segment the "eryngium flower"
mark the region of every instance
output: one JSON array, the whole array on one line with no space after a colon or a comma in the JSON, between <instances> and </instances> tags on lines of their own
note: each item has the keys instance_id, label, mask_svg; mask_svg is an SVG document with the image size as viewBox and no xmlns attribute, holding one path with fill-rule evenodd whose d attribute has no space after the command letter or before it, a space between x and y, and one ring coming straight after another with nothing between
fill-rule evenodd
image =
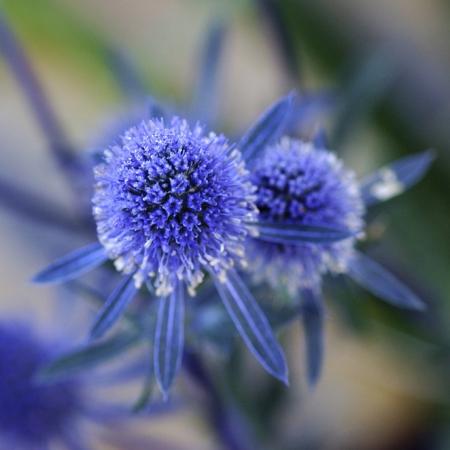
<instances>
[{"instance_id":1,"label":"eryngium flower","mask_svg":"<svg viewBox=\"0 0 450 450\"><path fill-rule=\"evenodd\" d=\"M279 144L268 146L262 156L254 165L251 178L257 189L257 206L259 210L260 236L249 240L248 256L255 276L258 280L268 280L275 288L281 285L285 286L293 297L301 297L297 303L305 334L307 372L310 385L314 385L319 379L323 354L323 340L324 310L321 292L321 280L324 273L345 274L377 296L398 307L419 310L424 308L424 303L404 284L378 263L356 249L355 245L365 226L364 213L366 208L400 194L413 185L425 174L434 158L433 152L428 151L406 157L380 169L360 180L333 154L325 149L323 144L308 143L285 137ZM333 230L347 230L351 233L338 240L331 241L327 238L333 235ZM278 223L278 233L268 232L265 223ZM304 236L296 232L303 227ZM308 240L308 229L312 239Z\"/></svg>"},{"instance_id":2,"label":"eryngium flower","mask_svg":"<svg viewBox=\"0 0 450 450\"><path fill-rule=\"evenodd\" d=\"M312 143L285 138L281 142L269 147L264 154L256 163L252 173L251 180L257 188L257 199L256 203L260 213L260 221L285 224L306 225L325 224L333 228L346 230L356 233L347 239L330 243L303 243L287 244L256 241L252 241L249 246L249 253L255 275L259 280L268 280L274 287L283 282L293 294L301 287L315 287L319 285L322 275L328 271L335 273L344 272L351 257L357 232L363 228L363 218L364 208L355 175L352 171L348 170L334 154L325 150L316 149Z\"/></svg>"},{"instance_id":3,"label":"eryngium flower","mask_svg":"<svg viewBox=\"0 0 450 450\"><path fill-rule=\"evenodd\" d=\"M105 162L95 168L96 188L93 200L95 217L99 239L118 270L128 274L134 273L137 288L149 278L153 279L157 295L166 295L172 292L176 280L183 280L191 291L202 281L204 266L222 277L228 268L243 257L243 243L249 231L244 222L251 221L255 214L253 188L248 179L248 175L238 151L230 148L225 137L211 133L207 134L199 124L191 128L185 120L175 117L166 125L163 119L148 120L128 130L121 138L121 143L112 147L105 152Z\"/></svg>"},{"instance_id":4,"label":"eryngium flower","mask_svg":"<svg viewBox=\"0 0 450 450\"><path fill-rule=\"evenodd\" d=\"M44 448L52 439L64 439L64 436L70 433L74 418L78 415L81 404L79 385L74 381L62 381L52 384L37 384L34 378L38 369L49 360L50 354L49 349L34 336L27 327L21 324L0 324L0 447L5 448ZM8 443L15 447L2 447Z\"/></svg>"},{"instance_id":5,"label":"eryngium flower","mask_svg":"<svg viewBox=\"0 0 450 450\"><path fill-rule=\"evenodd\" d=\"M259 225L256 221L255 191L241 157L241 153L247 161L259 153L271 140L277 138L289 113L294 95L290 93L265 111L236 144L230 145L224 137L206 133L201 125L190 127L187 122L176 117L167 123L162 119L147 120L130 129L105 151L103 161L96 169L96 192L94 196L94 214L100 243L92 243L57 260L33 278L37 283L57 283L71 280L112 259L117 269L127 275L108 297L100 311L91 330L91 339L99 339L115 324L137 293L151 295L156 290L158 304L154 338L153 360L155 376L164 394L168 391L181 365L184 342L184 316L186 287L192 294L206 271L210 274L226 310L249 349L268 372L287 383L288 372L284 354L273 333L268 320L235 269L238 263L244 263L244 244L250 236L259 232ZM263 233L266 239L279 239L278 226L265 223ZM310 231L302 228L295 232L300 239L310 238ZM315 230L315 235L328 232L335 241L336 230ZM140 289L145 281L148 292ZM338 229L338 239L343 236Z\"/></svg>"},{"instance_id":6,"label":"eryngium flower","mask_svg":"<svg viewBox=\"0 0 450 450\"><path fill-rule=\"evenodd\" d=\"M96 448L104 433L112 434L119 423L130 420L130 406L105 398L103 394L99 395L98 382L101 378L103 388L113 385L117 386L117 382L133 381L134 377L142 375L140 370L131 371L120 366L101 372L91 372L85 375L76 371L81 366L92 367L87 360L92 361L92 354L100 356L102 351L106 352L111 343L106 341L94 348L81 347L55 361L55 346L61 347L61 340L44 339L30 328L29 323L10 319L0 321L0 449L32 450L58 448L70 450L77 449ZM131 431L125 426L121 426L120 435L123 448L130 448L139 442L142 448L153 448L153 441L150 436L144 437L135 431ZM156 403L153 407L142 408L136 418L159 414L167 414L177 405ZM114 339L115 345L130 339L129 335L124 334ZM77 361L78 367L74 367L73 361Z\"/></svg>"}]
</instances>

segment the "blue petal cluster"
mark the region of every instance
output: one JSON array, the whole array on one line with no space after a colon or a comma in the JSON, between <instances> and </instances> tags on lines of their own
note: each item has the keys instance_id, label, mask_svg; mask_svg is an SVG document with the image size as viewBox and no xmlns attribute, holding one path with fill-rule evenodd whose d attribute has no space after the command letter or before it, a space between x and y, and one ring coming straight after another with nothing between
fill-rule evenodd
<instances>
[{"instance_id":1,"label":"blue petal cluster","mask_svg":"<svg viewBox=\"0 0 450 450\"><path fill-rule=\"evenodd\" d=\"M257 188L257 204L260 214L260 222L313 225L319 224L354 231L362 230L364 207L354 173L345 168L340 160L333 154L325 150L315 148L313 144L285 137L281 142L269 147L255 165L250 178ZM324 273L328 271L336 273L344 272L351 257L356 238L353 237L339 242L322 244L306 243L291 245L269 243L251 239L249 245L249 258L252 262L252 268L258 281L267 280L274 286L279 286L281 280L293 294L299 289L318 286Z\"/></svg>"},{"instance_id":2,"label":"blue petal cluster","mask_svg":"<svg viewBox=\"0 0 450 450\"><path fill-rule=\"evenodd\" d=\"M177 280L183 280L191 291L201 282L205 268L220 276L238 260L243 259L243 244L248 234L247 222L255 220L254 190L238 151L230 147L224 136L208 133L198 124L192 127L184 120L176 117L166 124L163 119L144 121L128 130L121 138L119 143L106 150L103 163L95 168L96 188L93 200L99 240L115 263L117 269L126 273L133 273L137 287L149 280L153 282L157 295L167 295L172 291Z\"/></svg>"},{"instance_id":3,"label":"blue petal cluster","mask_svg":"<svg viewBox=\"0 0 450 450\"><path fill-rule=\"evenodd\" d=\"M24 324L0 323L0 432L2 445L9 441L12 446L3 448L44 448L52 439L64 439L64 435L73 429L73 420L80 407L80 386L74 381L67 381L50 384L36 384L34 378L37 372L50 358L50 349L36 338Z\"/></svg>"}]
</instances>

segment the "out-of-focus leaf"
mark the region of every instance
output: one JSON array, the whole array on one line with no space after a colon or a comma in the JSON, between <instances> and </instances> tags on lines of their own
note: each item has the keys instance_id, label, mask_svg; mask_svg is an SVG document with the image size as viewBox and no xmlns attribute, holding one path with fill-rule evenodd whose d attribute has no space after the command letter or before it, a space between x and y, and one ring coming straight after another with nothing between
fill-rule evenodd
<instances>
[{"instance_id":1,"label":"out-of-focus leaf","mask_svg":"<svg viewBox=\"0 0 450 450\"><path fill-rule=\"evenodd\" d=\"M149 362L146 375L144 384L141 392L138 399L133 406L132 411L134 413L139 413L145 409L148 405L150 401L153 392L154 382L153 365ZM151 361L151 358L148 359Z\"/></svg>"},{"instance_id":2,"label":"out-of-focus leaf","mask_svg":"<svg viewBox=\"0 0 450 450\"><path fill-rule=\"evenodd\" d=\"M54 204L51 200L41 197L30 191L25 190L21 187L8 183L5 179L0 179L0 204L4 207L33 221L44 225L79 233L83 231L80 223L72 219L69 215L64 213L59 205Z\"/></svg>"},{"instance_id":3,"label":"out-of-focus leaf","mask_svg":"<svg viewBox=\"0 0 450 450\"><path fill-rule=\"evenodd\" d=\"M154 363L155 375L162 392L166 397L180 366L183 352L184 338L184 298L185 296L183 283L178 282L176 288L168 297L160 298L155 332L154 349Z\"/></svg>"},{"instance_id":4,"label":"out-of-focus leaf","mask_svg":"<svg viewBox=\"0 0 450 450\"><path fill-rule=\"evenodd\" d=\"M46 268L34 276L32 280L35 283L59 283L71 280L89 271L105 262L108 258L102 245L98 243L93 243L76 250L55 261Z\"/></svg>"},{"instance_id":5,"label":"out-of-focus leaf","mask_svg":"<svg viewBox=\"0 0 450 450\"><path fill-rule=\"evenodd\" d=\"M287 384L288 382L288 370L285 359L283 350L277 341L266 317L253 297L243 282L234 270L227 271L227 279L225 282L215 279L216 286L220 296L232 320L241 336L249 349L264 368L275 377Z\"/></svg>"},{"instance_id":6,"label":"out-of-focus leaf","mask_svg":"<svg viewBox=\"0 0 450 450\"><path fill-rule=\"evenodd\" d=\"M111 47L107 47L105 50L105 58L108 65L111 69L111 72L116 79L118 84L125 95L133 99L139 100L146 95L146 89L142 79L131 60L130 55L123 50Z\"/></svg>"},{"instance_id":7,"label":"out-of-focus leaf","mask_svg":"<svg viewBox=\"0 0 450 450\"><path fill-rule=\"evenodd\" d=\"M339 106L337 112L337 119L331 137L331 141L333 148L339 148L351 131L355 129L357 124L361 122L381 99L393 82L396 68L392 60L385 51L378 51L370 56L357 70L355 74L346 82L347 86L340 95Z\"/></svg>"},{"instance_id":8,"label":"out-of-focus leaf","mask_svg":"<svg viewBox=\"0 0 450 450\"><path fill-rule=\"evenodd\" d=\"M313 129L322 123L335 110L337 102L337 95L334 91L328 90L322 90L317 92L305 92L298 95L293 105L289 120L289 124L287 128L287 134L296 135L300 130L300 134L305 133L309 134L311 129Z\"/></svg>"},{"instance_id":9,"label":"out-of-focus leaf","mask_svg":"<svg viewBox=\"0 0 450 450\"><path fill-rule=\"evenodd\" d=\"M97 310L105 305L107 298L105 295L96 288L79 280L74 280L65 285L71 292L80 296L91 304ZM148 319L137 312L131 311L124 311L122 315L123 319L126 321L127 325L133 328L138 332L144 332L145 328L144 320Z\"/></svg>"},{"instance_id":10,"label":"out-of-focus leaf","mask_svg":"<svg viewBox=\"0 0 450 450\"><path fill-rule=\"evenodd\" d=\"M331 227L323 224L311 225L305 225L301 224L297 225L277 223L270 223L263 222L250 225L258 231L258 238L264 241L275 243L294 245L297 244L299 245L307 243L325 243L334 242L346 239L355 235L355 232Z\"/></svg>"},{"instance_id":11,"label":"out-of-focus leaf","mask_svg":"<svg viewBox=\"0 0 450 450\"><path fill-rule=\"evenodd\" d=\"M6 61L11 69L26 95L34 114L35 118L48 142L51 151L63 170L66 170L68 175L72 177L77 175L72 169L79 169L75 152L68 140L60 124L58 119L46 97L41 85L34 72L24 50L16 38L1 10L0 12L0 51ZM77 181L73 177L72 181Z\"/></svg>"},{"instance_id":12,"label":"out-of-focus leaf","mask_svg":"<svg viewBox=\"0 0 450 450\"><path fill-rule=\"evenodd\" d=\"M119 319L123 312L137 292L137 289L132 275L123 280L113 291L106 301L99 313L92 327L90 334L90 339L97 339L103 336L115 323Z\"/></svg>"},{"instance_id":13,"label":"out-of-focus leaf","mask_svg":"<svg viewBox=\"0 0 450 450\"><path fill-rule=\"evenodd\" d=\"M217 101L217 95L218 73L220 59L222 52L226 30L223 20L216 19L211 25L206 36L206 40L204 46L199 65L200 71L198 78L197 86L193 102L193 109L195 117L200 120L207 123L213 122Z\"/></svg>"},{"instance_id":14,"label":"out-of-focus leaf","mask_svg":"<svg viewBox=\"0 0 450 450\"><path fill-rule=\"evenodd\" d=\"M44 381L50 381L69 376L84 370L93 368L99 365L123 352L139 342L139 335L134 333L121 333L101 342L90 345L70 352L58 358L51 362L38 372L38 379Z\"/></svg>"},{"instance_id":15,"label":"out-of-focus leaf","mask_svg":"<svg viewBox=\"0 0 450 450\"><path fill-rule=\"evenodd\" d=\"M233 338L235 336L236 330L232 322L222 304L216 302L220 300L217 294L215 299L210 304L204 305L195 310L195 314L190 327L199 338L217 348L222 352L229 353L234 343ZM295 305L286 304L278 305L274 304L273 299L274 293L264 286L255 290L252 289L253 296L258 299L261 309L268 319L271 325L274 330L279 330L298 318L300 314L299 308ZM264 298L270 296L270 300L264 302Z\"/></svg>"},{"instance_id":16,"label":"out-of-focus leaf","mask_svg":"<svg viewBox=\"0 0 450 450\"><path fill-rule=\"evenodd\" d=\"M233 342L233 337L235 334L235 329L224 308L220 303L204 305L197 309L192 322L191 327L197 336L201 339L217 347L224 352L228 352Z\"/></svg>"},{"instance_id":17,"label":"out-of-focus leaf","mask_svg":"<svg viewBox=\"0 0 450 450\"><path fill-rule=\"evenodd\" d=\"M241 139L238 146L242 153L244 159L249 160L253 158L268 145L280 137L289 122L289 117L291 112L294 99L296 94L292 92L276 102L266 110L248 130Z\"/></svg>"},{"instance_id":18,"label":"out-of-focus leaf","mask_svg":"<svg viewBox=\"0 0 450 450\"><path fill-rule=\"evenodd\" d=\"M435 151L428 150L423 152L402 158L386 166L363 178L360 183L360 188L362 196L367 207L390 199L402 193L421 180L428 170L435 158Z\"/></svg>"},{"instance_id":19,"label":"out-of-focus leaf","mask_svg":"<svg viewBox=\"0 0 450 450\"><path fill-rule=\"evenodd\" d=\"M314 387L317 383L320 377L323 363L323 358L324 346L323 342L324 328L324 314L321 294L310 289L304 289L302 292L302 301L300 309L305 339L307 373L307 377L309 386Z\"/></svg>"},{"instance_id":20,"label":"out-of-focus leaf","mask_svg":"<svg viewBox=\"0 0 450 450\"><path fill-rule=\"evenodd\" d=\"M357 287L348 276L332 276L328 277L323 287L325 292L323 298L332 298L336 313L338 314L339 318L348 330L358 336L362 336L369 332L368 327L368 310L369 306L367 302L361 301L361 292L358 285ZM371 295L367 292L367 296Z\"/></svg>"},{"instance_id":21,"label":"out-of-focus leaf","mask_svg":"<svg viewBox=\"0 0 450 450\"><path fill-rule=\"evenodd\" d=\"M353 280L381 299L397 307L406 309L419 310L423 310L425 306L424 302L413 292L405 285L378 263L370 258L359 252L355 252L355 255L350 262L348 274Z\"/></svg>"},{"instance_id":22,"label":"out-of-focus leaf","mask_svg":"<svg viewBox=\"0 0 450 450\"><path fill-rule=\"evenodd\" d=\"M281 3L273 0L256 0L256 2L266 17L274 32L275 37L280 49L283 59L285 65L289 74L295 83L299 83L301 74L299 60L295 46L289 32L281 6Z\"/></svg>"}]
</instances>

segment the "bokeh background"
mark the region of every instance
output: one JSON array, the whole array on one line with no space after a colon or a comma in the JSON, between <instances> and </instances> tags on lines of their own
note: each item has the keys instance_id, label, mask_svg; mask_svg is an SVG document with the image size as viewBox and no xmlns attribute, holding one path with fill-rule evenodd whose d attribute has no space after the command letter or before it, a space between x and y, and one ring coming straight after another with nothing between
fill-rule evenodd
<instances>
[{"instance_id":1,"label":"bokeh background","mask_svg":"<svg viewBox=\"0 0 450 450\"><path fill-rule=\"evenodd\" d=\"M225 21L227 30L218 86L218 118L223 130L236 134L244 129L265 106L290 89L299 88L302 93L328 91L336 94L336 105L321 117L334 149L361 175L398 157L428 148L435 148L439 157L425 180L409 192L374 210L367 248L395 272L405 277L430 306L424 314L397 312L353 286L328 296L327 349L323 379L315 390L309 391L304 382L302 337L298 326L287 330L283 337L288 352L292 375L289 391L270 380L248 360L237 369L234 361L213 362L222 373L230 400L241 410L265 448L277 450L313 449L450 449L450 97L450 4L444 0L335 0L231 1L191 0L3 0L3 8L26 50L64 129L81 152L89 149L109 119L122 108L127 100L108 61L106 47L119 48L141 76L140 81L153 96L178 103L188 102L193 94L201 49L210 23L219 17ZM33 273L57 255L80 244L63 233L29 221L4 203L0 210L1 253L0 264L0 314L30 317L44 333L70 331L70 339L81 341L88 328L73 309L55 314L60 290L34 287L28 282ZM55 201L61 209L71 213L70 191L49 153L46 143L15 78L0 59L0 178ZM202 417L201 396L192 385L182 379L179 383L191 400L191 407L178 413L141 423L139 432L183 449L201 450L221 448ZM125 389L120 395L132 404L136 393ZM165 448L139 443L135 448Z\"/></svg>"}]
</instances>

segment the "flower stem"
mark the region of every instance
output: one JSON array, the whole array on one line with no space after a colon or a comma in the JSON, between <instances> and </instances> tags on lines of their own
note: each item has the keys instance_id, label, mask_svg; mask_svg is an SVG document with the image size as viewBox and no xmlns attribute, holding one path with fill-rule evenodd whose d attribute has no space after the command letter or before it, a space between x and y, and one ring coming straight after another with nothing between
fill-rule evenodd
<instances>
[{"instance_id":1,"label":"flower stem","mask_svg":"<svg viewBox=\"0 0 450 450\"><path fill-rule=\"evenodd\" d=\"M46 138L53 155L60 166L67 172L69 172L72 179L76 177L79 166L77 157L74 150L68 141L52 108L47 100L41 85L38 80L24 51L13 32L4 15L0 10L0 51L27 97L36 119Z\"/></svg>"},{"instance_id":2,"label":"flower stem","mask_svg":"<svg viewBox=\"0 0 450 450\"><path fill-rule=\"evenodd\" d=\"M231 450L251 450L256 448L251 442L250 438L251 434L248 429L245 429L245 424L243 419L236 410L230 407L219 391L208 373L199 356L190 349L185 349L184 358L184 368L195 382L204 390L208 397L209 401L207 415L211 424L220 440L224 449Z\"/></svg>"}]
</instances>

